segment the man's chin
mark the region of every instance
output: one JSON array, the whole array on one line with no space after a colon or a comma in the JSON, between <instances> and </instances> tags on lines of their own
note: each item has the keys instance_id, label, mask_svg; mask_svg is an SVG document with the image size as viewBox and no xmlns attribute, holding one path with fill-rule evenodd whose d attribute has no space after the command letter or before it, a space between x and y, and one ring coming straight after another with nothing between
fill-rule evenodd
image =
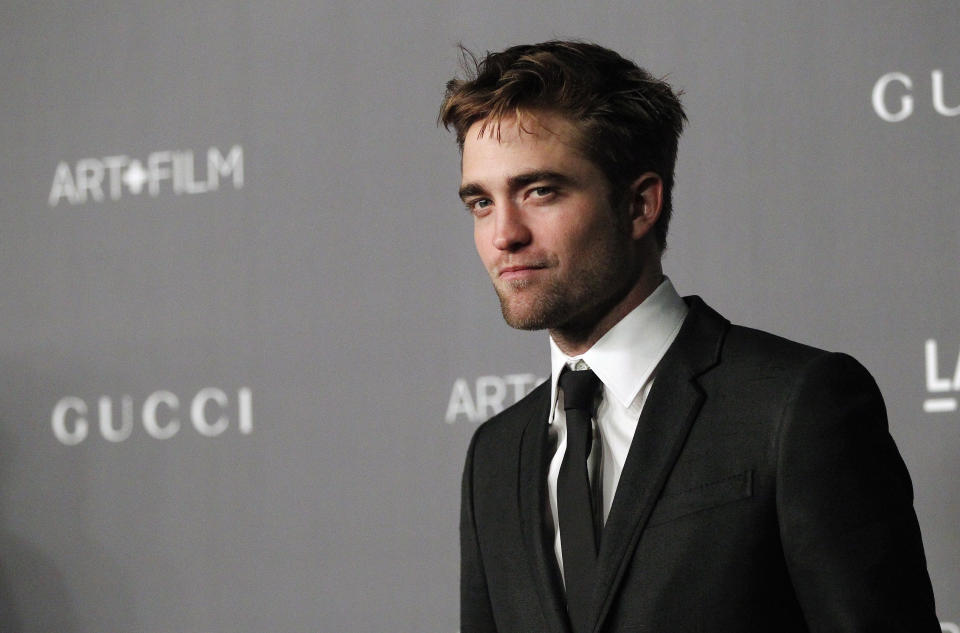
<instances>
[{"instance_id":1,"label":"man's chin","mask_svg":"<svg viewBox=\"0 0 960 633\"><path fill-rule=\"evenodd\" d=\"M530 331L541 330L547 327L543 321L538 319L524 318L519 318L515 315L503 312L505 322L514 329Z\"/></svg>"},{"instance_id":2,"label":"man's chin","mask_svg":"<svg viewBox=\"0 0 960 633\"><path fill-rule=\"evenodd\" d=\"M548 311L544 310L542 305L532 304L515 300L501 296L500 300L501 312L506 323L513 328L523 330L539 330L549 328L551 319Z\"/></svg>"},{"instance_id":3,"label":"man's chin","mask_svg":"<svg viewBox=\"0 0 960 633\"><path fill-rule=\"evenodd\" d=\"M519 280L501 284L493 283L499 300L502 315L506 323L513 328L523 330L539 330L552 328L561 319L557 318L563 311L559 295L552 286L527 280Z\"/></svg>"}]
</instances>

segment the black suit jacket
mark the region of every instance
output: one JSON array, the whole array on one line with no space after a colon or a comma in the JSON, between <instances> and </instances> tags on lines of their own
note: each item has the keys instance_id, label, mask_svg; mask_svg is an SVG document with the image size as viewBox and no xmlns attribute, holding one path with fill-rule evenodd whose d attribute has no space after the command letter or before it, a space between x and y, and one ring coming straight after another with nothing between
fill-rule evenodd
<instances>
[{"instance_id":1,"label":"black suit jacket","mask_svg":"<svg viewBox=\"0 0 960 633\"><path fill-rule=\"evenodd\" d=\"M888 431L883 400L870 374L852 358L804 346L758 331L732 325L694 296L681 331L661 363L640 419L603 533L592 605L594 631L661 633L880 632L939 633L908 474ZM471 443L464 472L461 520L461 632L569 633L562 586L551 541L552 524L546 498L548 384L543 384L512 407L480 426Z\"/></svg>"}]
</instances>

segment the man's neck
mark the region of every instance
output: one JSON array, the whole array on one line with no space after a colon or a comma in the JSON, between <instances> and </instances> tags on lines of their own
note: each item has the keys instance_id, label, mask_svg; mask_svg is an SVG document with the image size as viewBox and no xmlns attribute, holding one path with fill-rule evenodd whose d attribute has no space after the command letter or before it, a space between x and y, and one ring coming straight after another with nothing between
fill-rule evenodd
<instances>
[{"instance_id":1,"label":"man's neck","mask_svg":"<svg viewBox=\"0 0 960 633\"><path fill-rule=\"evenodd\" d=\"M658 265L645 272L622 298L602 316L587 327L562 327L549 330L550 335L560 350L568 356L577 356L582 354L592 347L595 343L615 325L640 304L660 285L664 278L661 267Z\"/></svg>"}]
</instances>

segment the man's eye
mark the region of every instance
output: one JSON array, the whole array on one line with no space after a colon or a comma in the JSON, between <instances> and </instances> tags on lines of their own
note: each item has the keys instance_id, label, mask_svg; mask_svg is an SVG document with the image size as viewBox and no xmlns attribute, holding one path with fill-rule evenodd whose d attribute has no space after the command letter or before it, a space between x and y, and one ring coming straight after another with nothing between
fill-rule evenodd
<instances>
[{"instance_id":1,"label":"man's eye","mask_svg":"<svg viewBox=\"0 0 960 633\"><path fill-rule=\"evenodd\" d=\"M488 199L476 199L466 203L466 207L468 211L474 214L482 214L484 210L490 207L493 203Z\"/></svg>"},{"instance_id":2,"label":"man's eye","mask_svg":"<svg viewBox=\"0 0 960 633\"><path fill-rule=\"evenodd\" d=\"M540 186L542 187L537 187L532 190L533 197L543 198L548 196L554 193L554 188L546 186Z\"/></svg>"}]
</instances>

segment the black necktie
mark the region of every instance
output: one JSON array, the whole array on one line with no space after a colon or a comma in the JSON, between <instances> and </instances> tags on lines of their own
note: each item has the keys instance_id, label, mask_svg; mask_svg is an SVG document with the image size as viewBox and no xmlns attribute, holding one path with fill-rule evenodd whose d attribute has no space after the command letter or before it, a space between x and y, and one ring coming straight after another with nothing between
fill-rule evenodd
<instances>
[{"instance_id":1,"label":"black necktie","mask_svg":"<svg viewBox=\"0 0 960 633\"><path fill-rule=\"evenodd\" d=\"M589 607L594 583L595 569L600 535L594 510L600 507L599 500L593 499L587 463L592 440L592 419L594 399L601 383L592 370L573 371L565 370L558 380L563 393L567 433L567 446L558 476L557 493L558 516L568 611L574 633L584 633L589 630Z\"/></svg>"}]
</instances>

